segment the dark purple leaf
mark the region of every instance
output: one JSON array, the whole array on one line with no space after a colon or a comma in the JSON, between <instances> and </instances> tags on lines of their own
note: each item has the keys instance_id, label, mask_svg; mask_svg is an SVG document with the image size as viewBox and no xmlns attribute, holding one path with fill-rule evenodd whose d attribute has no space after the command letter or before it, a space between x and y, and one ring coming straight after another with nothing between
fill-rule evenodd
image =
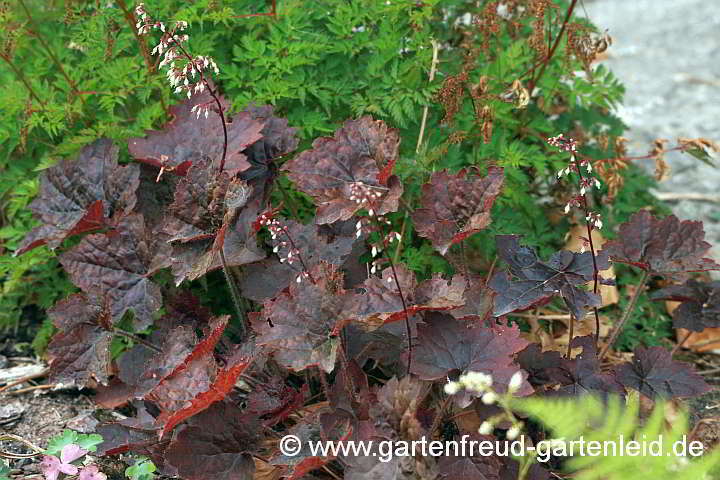
<instances>
[{"instance_id":1,"label":"dark purple leaf","mask_svg":"<svg viewBox=\"0 0 720 480\"><path fill-rule=\"evenodd\" d=\"M137 213L122 218L111 232L103 234L96 234L85 237L78 245L60 256L60 262L71 277L74 283L86 292L109 297L113 323L118 322L129 309L134 313L134 325L136 330L143 330L152 323L152 316L162 305L160 287L151 281L150 276L155 272L151 269L155 264L158 252L162 252L162 245L157 245L157 240L145 227L143 217Z\"/></svg>"},{"instance_id":2,"label":"dark purple leaf","mask_svg":"<svg viewBox=\"0 0 720 480\"><path fill-rule=\"evenodd\" d=\"M167 461L177 469L179 476L187 480L229 480L252 479L255 467L251 453L258 450L261 426L256 416L242 412L238 407L226 402L220 402L192 418L189 422L174 438L165 453Z\"/></svg>"},{"instance_id":3,"label":"dark purple leaf","mask_svg":"<svg viewBox=\"0 0 720 480\"><path fill-rule=\"evenodd\" d=\"M399 140L396 131L388 128L384 122L374 120L368 115L355 120L348 120L335 133L334 137L325 137L316 139L311 150L306 151L288 161L282 168L299 189L314 198L317 208L315 223L320 224L327 224L349 219L359 210L365 208L373 208L376 214L381 215L397 210L399 199L403 191L402 183L395 177L386 178L384 168L395 163ZM359 203L353 197L353 188L367 190L372 197L371 202Z\"/></svg>"},{"instance_id":4,"label":"dark purple leaf","mask_svg":"<svg viewBox=\"0 0 720 480\"><path fill-rule=\"evenodd\" d=\"M118 149L109 139L100 139L85 147L75 159L63 161L42 173L38 197L29 205L42 225L32 230L21 243L15 254L19 255L38 246L46 244L53 249L59 246L66 237L102 228L106 225L108 219L125 215L133 209L136 201L135 192L139 184L139 169L137 165L119 166L117 162Z\"/></svg>"},{"instance_id":5,"label":"dark purple leaf","mask_svg":"<svg viewBox=\"0 0 720 480\"><path fill-rule=\"evenodd\" d=\"M713 328L720 327L720 281L701 283L690 279L683 285L673 285L660 289L649 296L654 300L670 300L683 302L673 311L673 327L682 328L699 332L707 328Z\"/></svg>"},{"instance_id":6,"label":"dark purple leaf","mask_svg":"<svg viewBox=\"0 0 720 480\"><path fill-rule=\"evenodd\" d=\"M476 325L469 325L451 316L435 312L426 318L426 325L418 325L418 344L414 348L412 372L423 380L445 380L449 374L458 375L471 371L489 374L493 377L493 388L499 392L505 392L511 376L521 368L513 362L513 355L527 346L528 342L521 338L519 329L515 327L511 328L499 325L492 328ZM469 392L459 392L456 401L464 408L473 400ZM522 396L533 392L531 386L524 380L523 385L517 393Z\"/></svg>"},{"instance_id":7,"label":"dark purple leaf","mask_svg":"<svg viewBox=\"0 0 720 480\"><path fill-rule=\"evenodd\" d=\"M57 303L48 313L54 324L60 331L54 335L48 348L51 375L55 381L85 387L92 378L102 384L107 384L110 367L110 342L113 335L109 332L111 320L108 307L101 298L92 296L89 298L81 294L77 294Z\"/></svg>"},{"instance_id":8,"label":"dark purple leaf","mask_svg":"<svg viewBox=\"0 0 720 480\"><path fill-rule=\"evenodd\" d=\"M340 266L350 253L356 239L354 227L337 232L330 228L335 226L309 224L305 225L287 219L283 224L288 227L288 232L308 269L312 269L321 262L325 262ZM243 269L243 275L240 285L243 295L257 302L261 302L274 297L294 282L300 272L301 267L297 264L280 263L278 257L274 256L265 260L248 265ZM287 246L277 253L282 256L287 254ZM288 241L284 237L277 240Z\"/></svg>"},{"instance_id":9,"label":"dark purple leaf","mask_svg":"<svg viewBox=\"0 0 720 480\"><path fill-rule=\"evenodd\" d=\"M223 131L219 116L215 113L206 118L202 114L199 119L191 110L196 105L209 103L212 108L216 108L214 101L206 90L179 104L172 106L170 110L173 118L162 131L148 131L145 138L131 138L128 142L129 153L138 161L171 171L178 168L182 175L189 166L197 163L206 158L214 170L218 170L223 148ZM249 146L262 138L263 122L254 119L250 113L243 112L234 116L227 126L228 143L225 170L231 176L249 168L250 164L242 152ZM226 115L229 104L222 96L220 100Z\"/></svg>"},{"instance_id":10,"label":"dark purple leaf","mask_svg":"<svg viewBox=\"0 0 720 480\"><path fill-rule=\"evenodd\" d=\"M292 282L288 292L284 292L274 299L266 301L261 315L256 315L251 318L252 329L259 335L256 340L259 345L266 345L273 351L275 360L283 366L298 371L314 365L329 373L334 369L337 350L340 343L337 332L343 318L342 285L342 274L334 269L331 265L320 263L310 273L312 278L302 278L300 283Z\"/></svg>"},{"instance_id":11,"label":"dark purple leaf","mask_svg":"<svg viewBox=\"0 0 720 480\"><path fill-rule=\"evenodd\" d=\"M444 255L452 245L485 228L491 223L490 212L496 196L500 194L504 180L504 171L502 167L490 167L487 176L483 177L473 175L469 177L466 169L452 175L445 171L435 172L428 183L423 186L422 208L415 210L412 216L416 228L420 236L430 239L435 248Z\"/></svg>"},{"instance_id":12,"label":"dark purple leaf","mask_svg":"<svg viewBox=\"0 0 720 480\"><path fill-rule=\"evenodd\" d=\"M541 261L533 248L520 245L518 235L498 235L496 239L498 256L508 264L510 271L519 280L511 283L506 274L500 273L493 276L489 285L496 293L494 315L499 316L535 305L558 294L562 296L571 312L577 320L584 318L587 307L601 306L602 300L599 294L595 294L579 287L594 279L593 258L591 252L579 253L562 250L553 254L549 261ZM599 271L609 268L607 253L595 256Z\"/></svg>"},{"instance_id":13,"label":"dark purple leaf","mask_svg":"<svg viewBox=\"0 0 720 480\"><path fill-rule=\"evenodd\" d=\"M372 276L368 279L348 297L345 304L347 317L369 329L377 328L384 324L402 320L406 317L401 298L394 280L392 270L389 266L382 273L381 277ZM461 275L454 276L450 282L437 275L417 285L414 274L401 265L396 265L395 269L403 294L408 313L411 316L418 312L428 310L448 310L465 305L466 279Z\"/></svg>"},{"instance_id":14,"label":"dark purple leaf","mask_svg":"<svg viewBox=\"0 0 720 480\"><path fill-rule=\"evenodd\" d=\"M697 396L710 390L710 386L706 383L701 376L692 371L690 365L681 362L673 361L670 352L661 347L637 347L634 352L634 357L632 362L621 364L617 369L617 380L624 386L637 390L644 395L652 399Z\"/></svg>"},{"instance_id":15,"label":"dark purple leaf","mask_svg":"<svg viewBox=\"0 0 720 480\"><path fill-rule=\"evenodd\" d=\"M644 209L630 216L630 220L620 225L617 238L605 244L602 250L609 254L613 261L634 265L654 274L680 279L686 277L686 272L714 270L720 269L720 265L708 258L702 258L712 246L704 240L703 224L699 221L680 221L674 214L661 219L653 216Z\"/></svg>"}]
</instances>

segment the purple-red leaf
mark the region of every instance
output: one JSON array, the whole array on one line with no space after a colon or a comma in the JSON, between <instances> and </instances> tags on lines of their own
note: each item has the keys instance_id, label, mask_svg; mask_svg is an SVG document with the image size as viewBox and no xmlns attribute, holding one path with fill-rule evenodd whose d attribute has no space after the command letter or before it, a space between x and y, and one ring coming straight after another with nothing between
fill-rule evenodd
<instances>
[{"instance_id":1,"label":"purple-red leaf","mask_svg":"<svg viewBox=\"0 0 720 480\"><path fill-rule=\"evenodd\" d=\"M384 122L374 120L368 115L355 120L348 120L335 133L334 137L325 137L314 140L312 149L304 152L287 162L283 167L298 189L314 198L317 208L315 223L326 224L349 219L359 210L365 208L373 208L376 214L381 215L397 210L399 199L403 191L402 185L396 177L388 177L386 167L393 164L396 158L399 140L396 131L388 128ZM370 203L359 201L357 193L362 190L372 197Z\"/></svg>"},{"instance_id":2,"label":"purple-red leaf","mask_svg":"<svg viewBox=\"0 0 720 480\"><path fill-rule=\"evenodd\" d=\"M394 280L392 270L389 266L382 273L382 277L372 276L368 279L351 295L346 300L346 316L369 329L377 328L384 324L404 319L406 317L401 298ZM396 265L395 269L402 289L408 315L412 315L418 312L426 310L447 310L465 305L466 279L461 275L456 275L450 282L437 275L417 285L414 274L401 265Z\"/></svg>"},{"instance_id":3,"label":"purple-red leaf","mask_svg":"<svg viewBox=\"0 0 720 480\"><path fill-rule=\"evenodd\" d=\"M288 232L306 267L312 269L321 262L325 262L340 266L350 253L356 238L353 224L351 229L343 228L338 231L335 227L339 224L331 225L318 225L312 224L304 225L291 220L281 222L288 227ZM281 262L274 256L265 260L251 264L244 268L240 286L244 296L257 302L261 302L274 297L296 279L302 267L297 262L290 264ZM289 247L283 247L277 255L286 255ZM282 233L277 241L289 241Z\"/></svg>"},{"instance_id":4,"label":"purple-red leaf","mask_svg":"<svg viewBox=\"0 0 720 480\"><path fill-rule=\"evenodd\" d=\"M340 341L336 334L343 318L342 285L342 274L336 271L331 265L320 263L310 273L312 278L303 278L300 283L292 282L288 291L271 300L265 302L263 312L251 318L252 327L258 335L256 341L258 345L266 345L273 351L275 360L283 366L298 371L314 365L329 373L334 369L337 351Z\"/></svg>"},{"instance_id":5,"label":"purple-red leaf","mask_svg":"<svg viewBox=\"0 0 720 480\"><path fill-rule=\"evenodd\" d=\"M261 426L255 415L245 413L233 404L222 402L215 404L210 408L192 418L187 425L175 436L165 453L167 461L176 468L181 478L188 480L249 480L253 478L255 467L251 453L259 449Z\"/></svg>"},{"instance_id":6,"label":"purple-red leaf","mask_svg":"<svg viewBox=\"0 0 720 480\"><path fill-rule=\"evenodd\" d=\"M41 182L38 196L30 205L37 219L41 221L42 225L32 230L21 243L15 255L19 255L40 245L46 244L53 249L57 247L69 236L103 228L109 218L121 216L130 212L136 203L135 192L139 184L139 169L137 165L119 166L117 162L118 149L109 139L100 139L85 147L75 159L63 161L45 171L41 176Z\"/></svg>"},{"instance_id":7,"label":"purple-red leaf","mask_svg":"<svg viewBox=\"0 0 720 480\"><path fill-rule=\"evenodd\" d=\"M500 272L492 277L489 286L496 292L494 315L501 316L514 311L529 308L558 294L562 296L571 312L578 319L584 318L587 307L600 306L602 301L600 296L580 287L593 279L594 273L592 252L579 253L562 250L554 254L548 262L541 261L533 248L520 245L518 235L498 235L496 239L498 256L508 264L510 271L519 280L511 282L506 273ZM609 266L607 253L596 255L598 270L606 270Z\"/></svg>"},{"instance_id":8,"label":"purple-red leaf","mask_svg":"<svg viewBox=\"0 0 720 480\"><path fill-rule=\"evenodd\" d=\"M128 148L131 155L138 161L171 171L177 169L176 173L184 174L188 167L197 163L202 159L208 159L214 170L218 169L223 150L224 140L222 126L218 115L214 113L206 119L202 114L199 119L192 110L193 106L210 103L212 109L217 107L209 93L206 91L170 108L173 119L160 131L148 131L146 137L129 139ZM254 119L250 113L242 112L234 116L231 123L226 114L230 104L224 98L219 97L226 115L228 144L224 170L232 176L251 167L245 156L241 151L262 138L263 122Z\"/></svg>"},{"instance_id":9,"label":"purple-red leaf","mask_svg":"<svg viewBox=\"0 0 720 480\"><path fill-rule=\"evenodd\" d=\"M180 364L144 397L154 402L160 410L156 423L163 426L164 435L180 422L206 409L211 405L223 399L233 388L238 378L247 368L253 360L255 352L252 344L245 345L234 352L227 361L223 368L219 368L213 354L214 349L228 322L228 317L222 317L213 322L209 332L184 359ZM167 367L162 372L167 372Z\"/></svg>"},{"instance_id":10,"label":"purple-red leaf","mask_svg":"<svg viewBox=\"0 0 720 480\"><path fill-rule=\"evenodd\" d=\"M264 124L261 132L262 138L247 148L244 152L251 167L242 172L242 178L249 180L266 177L270 171L269 165L275 159L296 149L298 140L295 135L297 129L288 126L288 120L272 115L274 108L270 106L262 106L250 105L243 111L248 113L256 120Z\"/></svg>"},{"instance_id":11,"label":"purple-red leaf","mask_svg":"<svg viewBox=\"0 0 720 480\"><path fill-rule=\"evenodd\" d=\"M150 275L154 273L152 269L158 256L163 254L163 245L146 230L142 215L132 214L122 218L111 232L103 234L94 234L86 237L75 247L60 256L60 262L71 277L74 283L86 292L108 297L114 323L119 321L129 309L134 313L134 325L136 330L142 330L152 324L152 314L161 307L162 301L160 287L151 281Z\"/></svg>"},{"instance_id":12,"label":"purple-red leaf","mask_svg":"<svg viewBox=\"0 0 720 480\"><path fill-rule=\"evenodd\" d=\"M469 176L465 169L453 175L445 171L435 172L428 183L423 186L423 206L413 212L412 218L419 235L429 239L437 250L444 255L452 245L485 228L491 223L490 212L496 196L500 194L504 180L504 171L502 167L490 167L486 177Z\"/></svg>"},{"instance_id":13,"label":"purple-red leaf","mask_svg":"<svg viewBox=\"0 0 720 480\"><path fill-rule=\"evenodd\" d=\"M228 173L218 173L212 169L208 158L197 161L188 171L186 176L180 180L175 190L173 203L169 206L166 219L160 230L172 247L172 269L177 285L186 279L194 280L215 269L220 268L222 264L219 252L220 245L224 245L224 251L228 266L242 265L263 259L265 255L257 246L251 226L260 211L262 199L260 194L240 199L232 192L243 190L243 186L252 191L242 179L231 182ZM230 205L234 200L243 203ZM219 232L223 238L215 239Z\"/></svg>"},{"instance_id":14,"label":"purple-red leaf","mask_svg":"<svg viewBox=\"0 0 720 480\"><path fill-rule=\"evenodd\" d=\"M653 399L661 397L666 398L697 396L710 390L710 386L706 383L701 376L692 371L690 365L672 360L672 355L662 347L651 347L647 348L637 347L634 352L634 357L632 362L621 364L617 369L617 380L624 386L637 390L644 395Z\"/></svg>"},{"instance_id":15,"label":"purple-red leaf","mask_svg":"<svg viewBox=\"0 0 720 480\"><path fill-rule=\"evenodd\" d=\"M467 287L465 290L465 304L448 312L456 318L469 320L481 323L491 317L493 308L494 291L486 285L486 278L475 275L470 275Z\"/></svg>"},{"instance_id":16,"label":"purple-red leaf","mask_svg":"<svg viewBox=\"0 0 720 480\"><path fill-rule=\"evenodd\" d=\"M658 290L649 296L654 300L670 300L683 302L673 311L673 327L682 328L700 332L706 328L713 328L720 327L720 281L701 283L691 279L683 285L672 285Z\"/></svg>"},{"instance_id":17,"label":"purple-red leaf","mask_svg":"<svg viewBox=\"0 0 720 480\"><path fill-rule=\"evenodd\" d=\"M470 371L487 373L493 377L493 387L500 392L505 391L512 375L520 369L514 362L513 355L527 346L528 342L521 338L519 328L498 325L492 328L476 325L469 325L448 315L436 313L426 317L426 325L418 325L418 342L413 353L412 372L424 380L444 380L450 375L457 376ZM468 405L472 399L471 395L461 392L456 396L459 403L463 407ZM532 393L532 387L523 379L523 385L517 393L521 395Z\"/></svg>"},{"instance_id":18,"label":"purple-red leaf","mask_svg":"<svg viewBox=\"0 0 720 480\"><path fill-rule=\"evenodd\" d=\"M716 270L720 268L712 259L704 258L711 246L704 239L703 222L690 220L680 221L674 214L661 219L653 216L643 209L631 216L628 221L620 225L617 238L605 244L603 250L609 254L613 261L631 264L651 273L678 279L684 278L687 272Z\"/></svg>"},{"instance_id":19,"label":"purple-red leaf","mask_svg":"<svg viewBox=\"0 0 720 480\"><path fill-rule=\"evenodd\" d=\"M59 302L48 312L54 326L60 330L54 335L48 348L51 375L55 381L70 384L76 384L84 388L91 379L105 385L108 380L110 357L109 347L112 336L110 332L110 311L99 297L87 297L81 294L75 294L65 300Z\"/></svg>"}]
</instances>

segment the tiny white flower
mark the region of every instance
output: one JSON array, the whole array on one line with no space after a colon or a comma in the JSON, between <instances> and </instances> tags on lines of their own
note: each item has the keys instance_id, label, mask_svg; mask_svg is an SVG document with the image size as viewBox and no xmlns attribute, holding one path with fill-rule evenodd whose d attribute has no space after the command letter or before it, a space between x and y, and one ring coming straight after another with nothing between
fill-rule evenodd
<instances>
[{"instance_id":1,"label":"tiny white flower","mask_svg":"<svg viewBox=\"0 0 720 480\"><path fill-rule=\"evenodd\" d=\"M519 436L520 432L520 426L516 425L513 425L507 432L505 437L509 440L514 440Z\"/></svg>"},{"instance_id":2,"label":"tiny white flower","mask_svg":"<svg viewBox=\"0 0 720 480\"><path fill-rule=\"evenodd\" d=\"M368 215L371 217L374 216L374 212L375 213L373 209L371 209L368 211Z\"/></svg>"},{"instance_id":3,"label":"tiny white flower","mask_svg":"<svg viewBox=\"0 0 720 480\"><path fill-rule=\"evenodd\" d=\"M445 393L449 395L453 395L457 393L460 389L460 384L457 382L450 382L446 384L445 383L444 389Z\"/></svg>"},{"instance_id":4,"label":"tiny white flower","mask_svg":"<svg viewBox=\"0 0 720 480\"><path fill-rule=\"evenodd\" d=\"M362 222L360 219L356 224L356 230L361 230L362 226Z\"/></svg>"},{"instance_id":5,"label":"tiny white flower","mask_svg":"<svg viewBox=\"0 0 720 480\"><path fill-rule=\"evenodd\" d=\"M495 392L490 391L483 394L483 395L481 399L484 404L489 405L493 404L497 401L499 397L498 396Z\"/></svg>"},{"instance_id":6,"label":"tiny white flower","mask_svg":"<svg viewBox=\"0 0 720 480\"><path fill-rule=\"evenodd\" d=\"M492 424L488 421L484 421L479 428L478 431L481 435L487 435L491 434L494 428Z\"/></svg>"},{"instance_id":7,"label":"tiny white flower","mask_svg":"<svg viewBox=\"0 0 720 480\"><path fill-rule=\"evenodd\" d=\"M388 277L387 281L388 283L392 283L393 279L393 277L391 276L389 277Z\"/></svg>"},{"instance_id":8,"label":"tiny white flower","mask_svg":"<svg viewBox=\"0 0 720 480\"><path fill-rule=\"evenodd\" d=\"M301 280L302 276L300 275L298 275L296 279L297 284L298 283L301 283Z\"/></svg>"},{"instance_id":9,"label":"tiny white flower","mask_svg":"<svg viewBox=\"0 0 720 480\"><path fill-rule=\"evenodd\" d=\"M205 111L205 118L207 119L209 114L209 110L207 108Z\"/></svg>"},{"instance_id":10,"label":"tiny white flower","mask_svg":"<svg viewBox=\"0 0 720 480\"><path fill-rule=\"evenodd\" d=\"M589 174L592 170L592 167L590 163L588 162L587 167L587 171Z\"/></svg>"},{"instance_id":11,"label":"tiny white flower","mask_svg":"<svg viewBox=\"0 0 720 480\"><path fill-rule=\"evenodd\" d=\"M569 203L567 204L566 205L564 209L565 214L568 214L570 210L570 205Z\"/></svg>"},{"instance_id":12,"label":"tiny white flower","mask_svg":"<svg viewBox=\"0 0 720 480\"><path fill-rule=\"evenodd\" d=\"M584 186L582 188L581 186L580 193L581 195L585 195L586 190Z\"/></svg>"},{"instance_id":13,"label":"tiny white flower","mask_svg":"<svg viewBox=\"0 0 720 480\"><path fill-rule=\"evenodd\" d=\"M377 248L376 246L373 246L371 252L373 257L375 257L377 254L378 253Z\"/></svg>"},{"instance_id":14,"label":"tiny white flower","mask_svg":"<svg viewBox=\"0 0 720 480\"><path fill-rule=\"evenodd\" d=\"M596 188L600 189L601 187L601 183L598 179L594 179Z\"/></svg>"},{"instance_id":15,"label":"tiny white flower","mask_svg":"<svg viewBox=\"0 0 720 480\"><path fill-rule=\"evenodd\" d=\"M516 371L513 375L510 380L508 386L508 392L513 393L517 391L520 387L522 385L523 379L521 371Z\"/></svg>"}]
</instances>

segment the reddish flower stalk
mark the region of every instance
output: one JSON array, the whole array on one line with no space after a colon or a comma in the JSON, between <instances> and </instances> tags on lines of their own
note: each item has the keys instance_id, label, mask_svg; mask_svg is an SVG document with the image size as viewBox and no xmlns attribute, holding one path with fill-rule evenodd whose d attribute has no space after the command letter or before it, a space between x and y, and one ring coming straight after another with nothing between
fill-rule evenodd
<instances>
[{"instance_id":1,"label":"reddish flower stalk","mask_svg":"<svg viewBox=\"0 0 720 480\"><path fill-rule=\"evenodd\" d=\"M376 203L381 194L373 190L373 186L357 182L351 188L351 200L368 208L368 217L374 222L372 226L365 227L362 219L358 220L356 227L356 237L360 237L365 229L369 233L378 232L383 236L377 245L372 245L371 253L374 258L384 251L388 251L391 242L396 241L400 243L402 238L401 234L392 231L388 234L384 234L384 227L392 223L384 217L376 215ZM407 372L409 376L412 359L412 340L410 322L410 316L402 290L391 254L383 258L373 259L370 274L375 274L378 269L378 264L388 261L393 276L388 281L394 280L399 295L403 306L405 326L408 338L408 355Z\"/></svg>"},{"instance_id":2,"label":"reddish flower stalk","mask_svg":"<svg viewBox=\"0 0 720 480\"><path fill-rule=\"evenodd\" d=\"M220 73L217 66L212 58L202 55L195 57L190 55L181 43L188 40L188 34L178 35L176 32L186 30L188 23L183 21L177 22L171 31L167 31L164 23L152 19L145 9L144 4L140 3L136 8L136 13L140 18L136 25L139 35L147 34L153 29L159 29L164 33L157 46L152 50L152 54L164 54L164 58L160 63L160 67L170 64L167 76L171 86L175 88L175 94L186 90L188 99L195 93L200 93L206 89L213 99L222 124L224 138L223 145L223 152L220 163L219 171L223 171L226 157L228 143L227 128L222 105L215 90L211 87L205 72L210 66L216 74ZM197 113L198 119L203 111L207 119L209 112L209 107L205 104L193 106L192 111ZM175 67L175 61L180 55L188 61L183 67ZM200 81L191 83L188 77L190 75L194 78L196 74L199 75Z\"/></svg>"},{"instance_id":3,"label":"reddish flower stalk","mask_svg":"<svg viewBox=\"0 0 720 480\"><path fill-rule=\"evenodd\" d=\"M579 175L581 187L580 194L569 201L565 208L565 213L569 213L571 207L576 206L584 210L589 245L593 263L593 293L597 295L599 274L592 235L593 228L601 229L602 223L599 214L590 211L586 192L594 186L600 189L600 182L595 178L585 178L580 167L585 167L588 174L592 171L592 166L589 160L583 156L578 162L576 154L577 145L575 140L565 138L561 134L547 139L549 144L558 148L563 151L572 153L567 167L558 171L558 179L565 175L569 175L572 169ZM596 325L595 338L596 345L599 341L600 323L597 307L593 307ZM574 317L571 317L570 334L570 342L572 339L572 334ZM570 356L571 350L569 341L568 348L568 359ZM582 251L586 248L583 244Z\"/></svg>"},{"instance_id":4,"label":"reddish flower stalk","mask_svg":"<svg viewBox=\"0 0 720 480\"><path fill-rule=\"evenodd\" d=\"M279 221L274 218L275 210L261 214L256 222L255 228L259 230L259 227L266 226L270 232L272 240L279 241L274 247L273 252L279 255L281 263L287 262L290 265L297 259L300 263L302 270L296 279L297 283L301 282L303 277L310 279L311 283L316 283L310 271L294 241L286 225L281 225ZM280 256L280 251L289 246L286 254ZM277 240L282 234L288 240Z\"/></svg>"}]
</instances>

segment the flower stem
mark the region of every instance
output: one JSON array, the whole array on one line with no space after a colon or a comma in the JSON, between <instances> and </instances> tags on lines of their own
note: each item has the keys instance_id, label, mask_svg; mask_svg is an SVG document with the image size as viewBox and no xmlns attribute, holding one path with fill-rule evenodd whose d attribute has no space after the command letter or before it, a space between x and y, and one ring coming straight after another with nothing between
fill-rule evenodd
<instances>
[{"instance_id":1,"label":"flower stem","mask_svg":"<svg viewBox=\"0 0 720 480\"><path fill-rule=\"evenodd\" d=\"M244 340L247 331L247 327L245 315L241 305L241 297L239 289L231 272L229 269L224 252L224 241L223 244L219 250L219 256L221 260L222 269L231 294L231 299L240 323L240 333L241 341Z\"/></svg>"},{"instance_id":2,"label":"flower stem","mask_svg":"<svg viewBox=\"0 0 720 480\"><path fill-rule=\"evenodd\" d=\"M607 343L599 354L598 361L601 361L605 356L617 338L622 328L628 319L635 307L636 301L648 280L650 275L648 271L643 271L643 274L639 283L633 295L620 320L613 331Z\"/></svg>"},{"instance_id":3,"label":"flower stem","mask_svg":"<svg viewBox=\"0 0 720 480\"><path fill-rule=\"evenodd\" d=\"M672 356L682 347L692 334L693 332L694 331L690 330L677 345L673 348L671 352L671 356Z\"/></svg>"},{"instance_id":4,"label":"flower stem","mask_svg":"<svg viewBox=\"0 0 720 480\"><path fill-rule=\"evenodd\" d=\"M593 290L593 294L598 294L598 279L599 273L595 253L594 245L592 237L592 227L589 219L589 209L587 197L587 193L582 195L583 207L586 219L586 224L588 239L590 246L590 251L593 263L593 275L594 279ZM599 341L600 327L600 323L598 309L597 307L593 307L596 325L595 334L595 340L596 348ZM582 182L584 181L584 178L578 162L575 162L576 170ZM571 326L572 324L572 318L571 320Z\"/></svg>"},{"instance_id":5,"label":"flower stem","mask_svg":"<svg viewBox=\"0 0 720 480\"><path fill-rule=\"evenodd\" d=\"M410 316L407 307L405 299L403 294L392 258L389 256L387 256L390 265L394 280L403 306L405 325L408 338L408 353L407 374L410 375L412 356L412 339L410 321Z\"/></svg>"},{"instance_id":6,"label":"flower stem","mask_svg":"<svg viewBox=\"0 0 720 480\"><path fill-rule=\"evenodd\" d=\"M221 120L224 136L222 157L220 163L219 171L223 172L226 156L228 143L228 139L226 123L222 105L216 93L211 87L202 70L198 70L201 79L217 106L219 116ZM169 39L173 42L189 62L193 63L193 58L182 46L175 38L174 30L169 36Z\"/></svg>"}]
</instances>

